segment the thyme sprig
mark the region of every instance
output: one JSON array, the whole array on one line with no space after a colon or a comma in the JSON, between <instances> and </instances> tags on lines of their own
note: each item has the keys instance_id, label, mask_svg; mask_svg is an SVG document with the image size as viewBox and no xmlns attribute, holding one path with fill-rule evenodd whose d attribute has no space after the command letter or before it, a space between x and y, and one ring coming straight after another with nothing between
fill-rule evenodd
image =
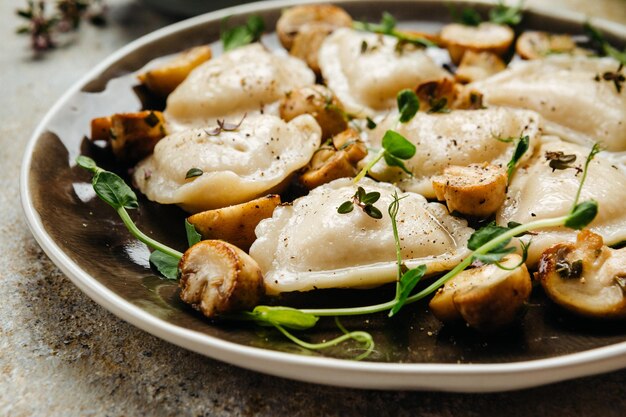
<instances>
[{"instance_id":1,"label":"thyme sprig","mask_svg":"<svg viewBox=\"0 0 626 417\"><path fill-rule=\"evenodd\" d=\"M47 14L45 1L36 1L28 0L26 8L17 10L16 14L28 23L17 28L16 33L30 35L31 41L31 48L38 53L47 51L57 46L56 36L60 34L79 30L82 20L86 20L95 25L100 26L106 23L105 15L106 7L102 0L60 0L55 3L55 7L51 14Z\"/></svg>"},{"instance_id":2,"label":"thyme sprig","mask_svg":"<svg viewBox=\"0 0 626 417\"><path fill-rule=\"evenodd\" d=\"M596 50L599 55L604 56L609 56L613 58L623 65L626 65L626 48L623 52L612 46L606 39L603 33L596 28L588 21L582 26L589 39L592 47Z\"/></svg>"},{"instance_id":3,"label":"thyme sprig","mask_svg":"<svg viewBox=\"0 0 626 417\"><path fill-rule=\"evenodd\" d=\"M341 214L346 214L353 211L355 205L361 208L365 214L375 219L382 219L382 214L379 209L373 205L380 199L380 193L375 191L367 193L362 187L358 187L358 188L351 200L345 201L338 207L337 212Z\"/></svg>"},{"instance_id":4,"label":"thyme sprig","mask_svg":"<svg viewBox=\"0 0 626 417\"><path fill-rule=\"evenodd\" d=\"M497 5L493 8L489 10L487 22L512 26L516 26L523 20L523 5L524 1L520 0L515 6L508 6L503 0L499 0ZM469 26L477 26L484 21L482 17L478 11L469 7L464 8L459 11L453 6L449 6L453 21Z\"/></svg>"}]
</instances>

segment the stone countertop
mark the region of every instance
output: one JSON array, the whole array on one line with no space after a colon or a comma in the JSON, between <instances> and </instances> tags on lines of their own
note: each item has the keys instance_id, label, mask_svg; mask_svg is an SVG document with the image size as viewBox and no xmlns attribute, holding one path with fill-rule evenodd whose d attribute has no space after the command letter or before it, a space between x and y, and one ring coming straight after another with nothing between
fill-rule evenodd
<instances>
[{"instance_id":1,"label":"stone countertop","mask_svg":"<svg viewBox=\"0 0 626 417\"><path fill-rule=\"evenodd\" d=\"M63 46L40 59L32 59L27 38L13 34L20 22L13 12L26 1L5 0L0 3L0 90L0 167L0 279L0 416L90 416L275 416L417 415L440 416L528 416L622 416L626 414L626 370L517 392L479 395L420 392L361 391L295 382L240 369L185 350L149 335L112 315L79 291L46 256L30 234L21 210L17 178L24 149L29 136L45 113L68 87L107 55L135 38L174 21L149 10L136 1L108 0L110 25L102 29L86 26ZM626 2L622 0L589 1L577 0L557 0L553 4L626 23Z\"/></svg>"}]
</instances>

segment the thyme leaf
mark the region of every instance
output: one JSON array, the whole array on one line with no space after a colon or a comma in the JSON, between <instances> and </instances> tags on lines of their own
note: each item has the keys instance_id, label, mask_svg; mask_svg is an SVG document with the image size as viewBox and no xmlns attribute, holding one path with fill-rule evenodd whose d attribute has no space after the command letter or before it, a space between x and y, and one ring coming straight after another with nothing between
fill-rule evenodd
<instances>
[{"instance_id":1,"label":"thyme leaf","mask_svg":"<svg viewBox=\"0 0 626 417\"><path fill-rule=\"evenodd\" d=\"M195 168L190 168L187 172L185 176L185 179L189 179L197 177L203 175L203 170L199 168L193 167Z\"/></svg>"},{"instance_id":2,"label":"thyme leaf","mask_svg":"<svg viewBox=\"0 0 626 417\"><path fill-rule=\"evenodd\" d=\"M353 28L356 30L371 32L390 36L394 37L404 44L409 44L420 47L429 47L436 46L436 44L423 37L409 34L399 30L396 27L396 20L389 12L384 12L381 19L380 23L376 24L372 23L357 21L353 21Z\"/></svg>"}]
</instances>

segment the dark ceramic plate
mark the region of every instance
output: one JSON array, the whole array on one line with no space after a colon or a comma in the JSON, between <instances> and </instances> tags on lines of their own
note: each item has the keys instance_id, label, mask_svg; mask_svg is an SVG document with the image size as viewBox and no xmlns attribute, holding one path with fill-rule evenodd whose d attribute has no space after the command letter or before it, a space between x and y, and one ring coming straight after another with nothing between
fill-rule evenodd
<instances>
[{"instance_id":1,"label":"dark ceramic plate","mask_svg":"<svg viewBox=\"0 0 626 417\"><path fill-rule=\"evenodd\" d=\"M89 144L85 138L91 118L122 111L136 111L143 105L132 87L136 83L134 73L150 61L194 45L219 40L220 19L233 14L232 23L244 22L247 14L256 13L263 17L268 27L273 27L282 9L294 3L283 1L246 5L197 17L168 27L137 40L111 56L73 87L49 112L36 131L25 154L21 178L22 200L27 219L36 238L49 256L85 293L118 316L163 339L214 358L259 371L306 381L355 387L394 389L431 389L461 391L493 391L520 388L626 367L626 329L622 323L599 323L573 318L549 303L537 287L527 313L520 325L503 334L483 336L467 330L442 327L426 310L426 304L412 306L392 321L381 316L344 319L347 328L368 330L376 339L376 351L364 362L349 360L356 354L339 347L318 353L299 349L275 332L246 326L228 326L209 322L178 300L176 284L162 280L149 268L147 248L129 235L114 211L94 196L87 173L75 166L74 159L81 153L93 156L102 166L121 172L102 150ZM355 18L377 22L384 10L417 28L433 30L450 19L447 3L436 1L338 1ZM182 224L184 213L177 208L157 205L145 200L133 215L140 227L157 239L180 248L185 248ZM523 27L580 34L583 16L532 10L526 13ZM364 292L327 291L324 295L304 295L283 301L294 304L364 303L391 296L384 291ZM314 342L338 334L333 322L323 320L309 336ZM615 43L624 44L626 28L608 22L596 21ZM270 45L278 45L271 34L263 40ZM485 4L476 7L485 13Z\"/></svg>"}]
</instances>

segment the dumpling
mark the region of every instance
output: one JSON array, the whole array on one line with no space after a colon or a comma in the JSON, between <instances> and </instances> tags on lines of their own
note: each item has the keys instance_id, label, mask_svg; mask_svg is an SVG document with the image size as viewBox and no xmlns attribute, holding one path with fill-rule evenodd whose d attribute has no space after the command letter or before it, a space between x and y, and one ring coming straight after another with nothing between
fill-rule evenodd
<instances>
[{"instance_id":1,"label":"dumpling","mask_svg":"<svg viewBox=\"0 0 626 417\"><path fill-rule=\"evenodd\" d=\"M370 171L370 175L378 180L396 183L403 190L419 193L429 198L436 198L431 180L433 176L441 174L446 167L454 165L465 166L474 163L487 162L505 167L512 155L517 139L521 135L528 135L530 148L521 159L520 163L529 158L541 134L541 117L535 112L494 107L482 110L456 110L449 113L437 114L417 113L413 119L404 124L397 123L397 114L390 115L369 134L369 145L375 148L380 148L384 134L389 129L397 131L418 147L415 156L404 163L413 174L412 178L399 168L389 166L382 160ZM376 152L371 152L361 164L365 164ZM509 144L498 139L512 139Z\"/></svg>"},{"instance_id":2,"label":"dumpling","mask_svg":"<svg viewBox=\"0 0 626 417\"><path fill-rule=\"evenodd\" d=\"M519 169L510 184L505 202L497 214L496 220L498 224L505 225L510 221L523 223L566 215L570 210L581 179L581 171L589 152L589 148L559 140L545 141L541 144L527 165ZM591 161L587 178L582 190L580 202L594 198L598 202L599 210L597 216L590 226L592 231L602 236L607 245L612 245L626 239L626 212L623 207L626 200L626 174L623 166L610 160L604 153L600 153ZM528 265L535 265L542 252L553 244L564 241L575 242L577 231L562 227L542 231L537 235L532 236L532 242L529 250ZM553 170L549 165L551 153L561 152L565 155L575 155L576 159L571 168L560 170Z\"/></svg>"},{"instance_id":3,"label":"dumpling","mask_svg":"<svg viewBox=\"0 0 626 417\"><path fill-rule=\"evenodd\" d=\"M162 139L156 146L153 154L138 164L133 175L134 182L149 199L164 204L179 204L185 209L192 212L223 207L248 201L271 192L277 192L286 184L291 174L308 163L321 141L321 129L313 117L309 115L300 116L287 123L275 116L263 115L253 119L245 119L237 129L218 133L216 129L194 129L172 134ZM186 178L188 171L193 168L200 170L198 177Z\"/></svg>"},{"instance_id":4,"label":"dumpling","mask_svg":"<svg viewBox=\"0 0 626 417\"><path fill-rule=\"evenodd\" d=\"M399 91L406 88L413 89L423 82L439 80L451 76L433 61L423 49L396 50L397 38L343 28L337 30L327 37L320 49L318 59L322 74L328 86L340 100L348 112L361 117L372 116L378 112L390 110L396 106L396 96Z\"/></svg>"},{"instance_id":5,"label":"dumpling","mask_svg":"<svg viewBox=\"0 0 626 417\"><path fill-rule=\"evenodd\" d=\"M381 192L380 200L374 204L384 214L380 221L370 217L357 207L350 213L340 215L336 210L343 202L351 199L358 188L351 179L343 178L317 187L307 195L296 200L292 204L276 207L272 218L261 221L256 230L257 238L250 250L250 255L257 261L263 272L267 292L271 294L327 288L355 288L376 286L396 280L396 263L395 246L390 218L387 212L393 194L400 191L391 184L379 183L367 178L358 183L368 192ZM449 270L459 263L468 252L466 244L473 230L469 228L464 220L451 216L443 205L436 203L428 203L424 197L413 193L403 194L397 217L403 260L410 269L421 264L427 265L429 273Z\"/></svg>"},{"instance_id":6,"label":"dumpling","mask_svg":"<svg viewBox=\"0 0 626 417\"><path fill-rule=\"evenodd\" d=\"M555 56L544 59L521 62L511 66L511 68L483 81L467 85L466 91L478 91L483 94L483 102L487 105L497 105L530 109L538 112L547 120L546 127L548 133L552 133L570 141L587 144L599 141L606 150L615 151L626 151L626 91L618 92L614 83L603 79L603 73L617 71L619 64L611 58L593 58L577 56Z\"/></svg>"},{"instance_id":7,"label":"dumpling","mask_svg":"<svg viewBox=\"0 0 626 417\"><path fill-rule=\"evenodd\" d=\"M196 68L168 97L165 116L171 131L177 131L190 128L214 125L218 119L240 120L246 112L249 116L260 112L271 113L272 109L267 107L281 98L288 92L302 86L313 84L315 80L315 74L299 59L288 56L279 56L269 51L257 42L225 53L218 58L210 60ZM277 105L274 111L277 115Z\"/></svg>"}]
</instances>

